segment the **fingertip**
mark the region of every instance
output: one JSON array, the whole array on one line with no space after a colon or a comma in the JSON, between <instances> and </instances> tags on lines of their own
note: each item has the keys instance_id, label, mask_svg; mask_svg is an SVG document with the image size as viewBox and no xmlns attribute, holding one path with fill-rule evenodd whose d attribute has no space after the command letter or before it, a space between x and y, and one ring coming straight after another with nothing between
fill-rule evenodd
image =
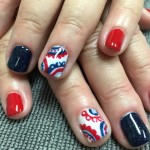
<instances>
[{"instance_id":1,"label":"fingertip","mask_svg":"<svg viewBox=\"0 0 150 150\"><path fill-rule=\"evenodd\" d=\"M45 52L41 54L38 64L39 69L42 74L43 75L47 78L50 78L56 80L62 79L66 77L69 73L73 65L76 58L76 56L73 57L73 59L71 59L73 54L64 46L60 45L55 45L51 47L45 55Z\"/></svg>"},{"instance_id":2,"label":"fingertip","mask_svg":"<svg viewBox=\"0 0 150 150\"><path fill-rule=\"evenodd\" d=\"M7 81L7 85L5 82L1 81L2 86L0 91L0 95L3 108L4 111L7 117L11 119L19 119L23 118L28 115L31 110L32 106L32 95L30 86L28 81L27 78L20 78L15 75L13 76L8 76L10 75L6 76L5 81Z\"/></svg>"},{"instance_id":3,"label":"fingertip","mask_svg":"<svg viewBox=\"0 0 150 150\"><path fill-rule=\"evenodd\" d=\"M102 32L100 33L99 40L99 47L101 51L105 54L109 56L117 56L123 53L124 49L124 41L126 37L125 35L125 31L124 29L120 27L116 27L112 29L111 28L109 32L107 32L103 31L105 27L103 29L102 27Z\"/></svg>"},{"instance_id":4,"label":"fingertip","mask_svg":"<svg viewBox=\"0 0 150 150\"><path fill-rule=\"evenodd\" d=\"M89 147L96 147L101 146L105 143L106 143L109 138L110 138L111 132L111 127L108 121L105 116L106 115L101 115L104 114L100 110L101 116L98 111L92 108L84 108L79 115L78 121L79 125L79 129L77 129L81 131L82 132L78 133L82 135L77 135L77 137L79 136L83 138L78 138L83 144Z\"/></svg>"}]
</instances>

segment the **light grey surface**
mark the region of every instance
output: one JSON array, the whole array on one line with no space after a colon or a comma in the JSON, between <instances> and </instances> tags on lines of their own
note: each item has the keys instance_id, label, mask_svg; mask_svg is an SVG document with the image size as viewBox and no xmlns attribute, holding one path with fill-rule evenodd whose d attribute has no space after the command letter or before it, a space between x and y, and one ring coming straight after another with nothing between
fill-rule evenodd
<instances>
[{"instance_id":1,"label":"light grey surface","mask_svg":"<svg viewBox=\"0 0 150 150\"><path fill-rule=\"evenodd\" d=\"M124 149L115 141L113 137L104 145L98 148L88 148L82 145L75 137L70 128L56 99L48 85L46 80L41 76L36 69L30 76L29 75L32 88L33 96L33 108L30 114L25 118L21 120L16 121L8 120L3 111L0 104L0 150L102 150L120 150ZM145 34L149 43L150 43L150 32L146 30ZM150 9L150 0L146 0L145 5ZM150 149L150 142L142 149ZM148 115L149 120L150 119L150 115Z\"/></svg>"}]
</instances>

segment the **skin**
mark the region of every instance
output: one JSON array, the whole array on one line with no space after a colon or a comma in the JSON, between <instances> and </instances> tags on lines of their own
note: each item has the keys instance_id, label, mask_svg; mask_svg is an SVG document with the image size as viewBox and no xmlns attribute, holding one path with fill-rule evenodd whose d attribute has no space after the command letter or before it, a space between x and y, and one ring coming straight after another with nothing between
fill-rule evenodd
<instances>
[{"instance_id":1,"label":"skin","mask_svg":"<svg viewBox=\"0 0 150 150\"><path fill-rule=\"evenodd\" d=\"M46 54L50 48L54 45L64 45L67 49L69 57L64 72L60 78L66 77L70 72L72 67L76 61L88 38L93 32L98 23L100 18L102 15L103 10L106 5L110 5L110 10L100 34L99 35L99 42L98 40L100 50L106 54L111 56L115 56L121 54L127 47L136 29L138 23L140 19L142 13L143 5L144 0L138 0L134 1L130 0L123 1L117 0L112 1L111 5L106 3L106 0L98 1L100 0L89 1L83 0L82 2L79 0L69 0L61 1L63 0L52 1L42 0L44 1L36 0L25 0L12 2L11 0L5 0L2 4L3 7L11 7L15 4L18 7L20 3L18 14L8 46L7 53L7 62L13 49L16 45L24 45L31 49L33 56L30 65L28 69L25 73L31 72L35 66L40 55L39 63L41 64ZM119 52L114 51L106 46L106 39L110 31L115 28L120 28L124 33L124 40L121 48ZM2 18L3 25L1 28L3 35L8 28L16 7L9 10L12 10L6 13L6 9L2 10L5 14ZM44 18L46 13L50 18ZM49 77L45 72L44 76ZM56 22L57 16L58 18Z\"/></svg>"},{"instance_id":2,"label":"skin","mask_svg":"<svg viewBox=\"0 0 150 150\"><path fill-rule=\"evenodd\" d=\"M97 45L99 33L103 25L100 21L98 27L86 43L84 47L82 52L79 57L79 63L83 70L88 81L88 85L82 73L78 64L74 65L72 70L69 75L65 78L61 80L54 80L47 78L48 82L56 96L71 127L74 133L81 143L87 146L92 147L96 147L101 145L105 143L109 138L112 130L115 137L118 142L124 147L129 148L133 148L128 143L121 130L120 125L120 118L125 114L132 111L137 112L140 116L147 127L149 128L149 124L146 116L144 108L149 111L150 111L149 99L147 95L149 95L149 89L150 71L149 73L150 59L149 61L150 56L149 47L145 39L140 30L136 31L128 48L125 53L118 57L109 57L102 54L99 49ZM0 41L1 50L0 57L2 61L1 71L0 78L0 95L2 104L5 112L6 112L6 98L9 93L13 92L17 92L22 96L23 100L24 110L20 113L14 116L9 117L12 119L19 119L26 116L29 112L31 108L32 103L32 99L31 90L27 77L24 75L20 76L11 72L7 69L5 57L7 43L8 43L11 33L11 29ZM109 133L105 138L98 142L91 144L87 142L87 141L81 132L78 123L78 118L81 111L86 108L93 108L97 110L107 124L109 129ZM74 100L72 102L71 100L73 96ZM70 119L70 114L73 116Z\"/></svg>"},{"instance_id":3,"label":"skin","mask_svg":"<svg viewBox=\"0 0 150 150\"><path fill-rule=\"evenodd\" d=\"M23 99L24 111L18 114L9 118L14 119L19 119L26 116L30 111L32 104L32 98L30 86L26 76L20 76L10 72L6 66L6 61L4 56L6 52L6 46L10 38L7 56L9 57L11 50L15 44L22 44L31 48L33 53L33 57L27 73L33 69L35 64L36 64L42 49L44 48L39 61L39 66L48 48L57 43L62 43L68 47L70 57L68 64L70 63L64 73L69 74L68 77L61 80L53 80L41 72L46 77L58 100L71 127L79 141L85 145L91 147L99 146L105 143L109 138L111 134L111 127L116 139L121 145L127 148L132 148L128 143L123 134L120 127L120 118L125 114L133 111L138 113L147 127L149 128L149 124L142 104L142 102L146 110L150 111L149 100L149 64L149 48L142 34L138 28L135 32L135 27L139 19L139 15L142 10L138 10L143 2L141 0L138 7L136 4L136 9L129 7L127 0L122 6L119 2L115 5L113 1L108 18L104 24L100 22L94 33L93 32L95 27L96 27L102 11L93 17L92 10L102 10L105 4L105 1L98 1L86 3L84 1L78 5L79 1L65 1L65 4L60 1L45 1L45 3L38 1L30 1L30 7L28 0L23 0L21 3L18 16L13 28L13 32L9 31L1 40L1 48L2 52L0 55L2 62L2 67L0 77L1 88L0 95L4 110L6 113L6 98L9 93L14 92L19 93ZM134 18L134 23L130 31L126 32L127 41L125 45L128 44L130 38L134 35L130 44L125 53L120 56L121 64L118 57L111 58L103 55L97 45L98 42L102 50L106 39L109 29L105 32L107 28L113 28L113 26L119 26L120 20L116 14L116 18L112 17L112 15L116 10L118 7L120 12L124 13L124 17L128 14L130 17L126 20L126 24L121 24L123 29L126 30L127 25L129 26L132 19ZM89 144L81 132L77 121L80 113L84 108L93 108L97 110L107 124L109 129L109 134L99 142ZM8 23L12 18L14 13L10 13L20 4L19 0L15 5L10 5L10 0L5 1L1 1L2 6L15 6L2 17L8 19L3 25L4 31L0 34L3 35L10 24ZM79 66L75 63L76 59L80 53L79 62L83 69L90 85L88 85L84 78ZM62 5L63 5L60 15L53 30L52 30L54 24L51 24L56 18ZM100 34L103 34L102 46L98 39ZM140 25L144 28L149 28L141 23L148 19L141 19ZM143 18L149 18L149 12L144 12ZM92 35L86 44L86 39L92 34ZM44 18L45 14L48 14L49 18ZM86 15L85 10L88 6L88 12ZM49 31L52 31L48 41ZM74 97L75 101L69 101ZM79 50L74 53L73 49ZM110 52L111 55L117 55L114 53ZM75 117L70 118L70 114ZM41 7L38 10L36 6ZM131 12L136 15L132 16ZM72 9L73 5L76 9ZM7 84L3 81L8 81ZM83 47L81 55L80 52ZM112 22L111 26L108 25ZM126 46L123 47L125 50ZM10 15L10 17L5 17ZM70 35L75 35L71 37ZM90 59L90 64L88 63Z\"/></svg>"}]
</instances>

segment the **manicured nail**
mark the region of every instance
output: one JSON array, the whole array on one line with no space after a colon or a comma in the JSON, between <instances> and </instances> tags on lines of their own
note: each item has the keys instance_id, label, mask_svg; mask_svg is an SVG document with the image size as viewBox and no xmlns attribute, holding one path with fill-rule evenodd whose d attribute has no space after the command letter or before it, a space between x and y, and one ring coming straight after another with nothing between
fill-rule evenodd
<instances>
[{"instance_id":1,"label":"manicured nail","mask_svg":"<svg viewBox=\"0 0 150 150\"><path fill-rule=\"evenodd\" d=\"M111 30L111 31L108 35L105 45L109 48L113 50L118 52L119 51L121 50L122 45L124 38L124 34L122 30L118 29L115 29Z\"/></svg>"},{"instance_id":2,"label":"manicured nail","mask_svg":"<svg viewBox=\"0 0 150 150\"><path fill-rule=\"evenodd\" d=\"M7 64L8 68L16 72L26 72L30 63L32 55L31 51L26 47L24 46L16 46L12 52L12 53Z\"/></svg>"},{"instance_id":3,"label":"manicured nail","mask_svg":"<svg viewBox=\"0 0 150 150\"><path fill-rule=\"evenodd\" d=\"M23 106L22 99L20 95L16 93L11 93L7 96L6 103L7 103L6 108L6 112L8 116L12 116L17 114L23 111Z\"/></svg>"},{"instance_id":4,"label":"manicured nail","mask_svg":"<svg viewBox=\"0 0 150 150\"><path fill-rule=\"evenodd\" d=\"M127 114L121 118L121 127L123 132L127 139L129 143L132 147L136 147L141 146L146 143L150 140L150 134L147 128L143 122L140 117L137 113L132 112Z\"/></svg>"},{"instance_id":5,"label":"manicured nail","mask_svg":"<svg viewBox=\"0 0 150 150\"><path fill-rule=\"evenodd\" d=\"M145 9L149 12L150 12L150 9Z\"/></svg>"},{"instance_id":6,"label":"manicured nail","mask_svg":"<svg viewBox=\"0 0 150 150\"><path fill-rule=\"evenodd\" d=\"M88 108L84 110L83 110L80 115L79 118L79 124L83 134L85 136L89 143L92 143L100 140L105 137L108 133L108 127L104 121L95 109L90 109L92 108L88 109Z\"/></svg>"},{"instance_id":7,"label":"manicured nail","mask_svg":"<svg viewBox=\"0 0 150 150\"><path fill-rule=\"evenodd\" d=\"M61 76L62 74L66 65L68 59L68 55L67 51L63 46L59 45L55 46L53 46L49 51L45 57L41 65L41 67L42 71L43 71L52 76L56 78L62 77Z\"/></svg>"}]
</instances>

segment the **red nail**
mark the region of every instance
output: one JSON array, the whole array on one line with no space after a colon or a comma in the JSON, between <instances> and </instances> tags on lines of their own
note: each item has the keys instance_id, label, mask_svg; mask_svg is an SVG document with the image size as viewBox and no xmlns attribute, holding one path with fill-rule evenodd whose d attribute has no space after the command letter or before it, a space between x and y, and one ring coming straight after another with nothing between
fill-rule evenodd
<instances>
[{"instance_id":1,"label":"red nail","mask_svg":"<svg viewBox=\"0 0 150 150\"><path fill-rule=\"evenodd\" d=\"M150 9L145 9L149 12L150 12Z\"/></svg>"},{"instance_id":2,"label":"red nail","mask_svg":"<svg viewBox=\"0 0 150 150\"><path fill-rule=\"evenodd\" d=\"M124 34L122 30L118 29L115 29L111 30L111 31L108 35L105 45L109 48L113 49L115 51L120 51L124 38Z\"/></svg>"},{"instance_id":3,"label":"red nail","mask_svg":"<svg viewBox=\"0 0 150 150\"><path fill-rule=\"evenodd\" d=\"M12 116L17 114L23 111L23 106L22 99L20 95L16 93L10 93L7 97L7 101L6 112L8 116Z\"/></svg>"}]
</instances>

